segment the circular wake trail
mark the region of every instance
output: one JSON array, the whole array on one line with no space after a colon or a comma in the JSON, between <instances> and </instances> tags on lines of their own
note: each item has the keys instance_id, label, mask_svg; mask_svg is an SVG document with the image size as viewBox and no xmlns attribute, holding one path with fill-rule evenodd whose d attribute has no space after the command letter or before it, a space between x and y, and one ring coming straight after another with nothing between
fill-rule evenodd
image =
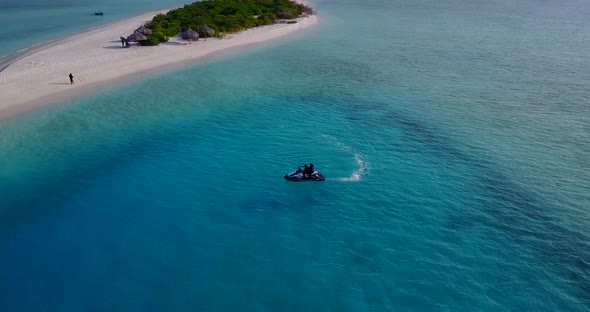
<instances>
[{"instance_id":1,"label":"circular wake trail","mask_svg":"<svg viewBox=\"0 0 590 312\"><path fill-rule=\"evenodd\" d=\"M363 155L355 150L351 147L338 140L338 139L330 135L322 134L321 136L328 142L333 144L337 146L342 150L348 152L352 154L355 160L357 167L351 174L351 175L347 177L337 178L337 180L344 182L353 182L360 181L367 168L367 163L363 157Z\"/></svg>"}]
</instances>

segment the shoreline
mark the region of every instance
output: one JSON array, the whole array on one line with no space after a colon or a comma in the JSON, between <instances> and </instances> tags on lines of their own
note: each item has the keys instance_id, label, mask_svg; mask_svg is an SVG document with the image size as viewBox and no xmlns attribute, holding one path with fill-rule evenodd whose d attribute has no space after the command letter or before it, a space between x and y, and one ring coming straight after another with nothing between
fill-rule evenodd
<instances>
[{"instance_id":1,"label":"shoreline","mask_svg":"<svg viewBox=\"0 0 590 312\"><path fill-rule=\"evenodd\" d=\"M78 98L99 89L119 85L123 82L151 73L160 73L187 65L191 65L208 58L214 54L262 42L281 38L294 32L318 24L317 14L298 18L295 24L276 24L253 28L237 33L228 34L224 39L211 38L190 43L177 37L171 38L169 42L156 46L135 46L128 48L121 48L119 37L124 36L151 20L157 14L167 12L172 9L156 11L98 26L67 37L33 45L20 53L11 54L0 60L0 121L41 107ZM71 72L74 76L75 85L70 85L67 75Z\"/></svg>"},{"instance_id":2,"label":"shoreline","mask_svg":"<svg viewBox=\"0 0 590 312\"><path fill-rule=\"evenodd\" d=\"M0 72L1 72L13 63L36 52L43 50L76 37L90 32L99 30L104 28L116 26L116 24L124 23L145 15L150 15L164 14L171 10L178 8L177 7L164 10L158 10L140 14L130 17L126 17L122 19L116 20L106 24L95 26L63 36L60 36L54 39L43 41L21 49L12 53L0 56Z\"/></svg>"}]
</instances>

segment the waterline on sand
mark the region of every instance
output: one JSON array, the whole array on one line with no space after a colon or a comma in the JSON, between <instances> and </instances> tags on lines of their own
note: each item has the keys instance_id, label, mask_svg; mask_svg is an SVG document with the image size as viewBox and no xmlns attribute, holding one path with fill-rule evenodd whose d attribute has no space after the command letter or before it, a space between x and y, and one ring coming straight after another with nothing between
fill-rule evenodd
<instances>
[{"instance_id":1,"label":"waterline on sand","mask_svg":"<svg viewBox=\"0 0 590 312\"><path fill-rule=\"evenodd\" d=\"M171 68L198 62L208 55L230 49L279 38L317 23L317 15L298 18L295 24L277 24L249 29L232 35L229 39L211 39L187 44L179 38L172 38L170 42L153 47L135 47L124 49L116 41L120 36L149 21L155 15L167 11L159 11L116 22L45 45L28 47L15 55L4 60L0 77L0 118L5 118L39 106L64 100L78 94L88 92L102 86L112 84L114 80L136 75L139 73L156 69ZM57 84L64 81L68 73L74 73L75 87ZM31 84L37 87L31 89Z\"/></svg>"}]
</instances>

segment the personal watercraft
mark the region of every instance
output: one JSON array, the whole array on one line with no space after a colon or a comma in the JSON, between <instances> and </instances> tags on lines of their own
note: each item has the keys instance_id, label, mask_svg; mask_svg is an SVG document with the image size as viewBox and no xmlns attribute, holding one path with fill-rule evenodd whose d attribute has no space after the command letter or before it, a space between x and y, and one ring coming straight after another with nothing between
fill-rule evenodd
<instances>
[{"instance_id":1,"label":"personal watercraft","mask_svg":"<svg viewBox=\"0 0 590 312\"><path fill-rule=\"evenodd\" d=\"M297 169L285 175L284 178L287 180L296 182L317 181L324 181L325 177L320 173L318 171L314 171L311 175L305 175L304 177L303 171L299 169Z\"/></svg>"}]
</instances>

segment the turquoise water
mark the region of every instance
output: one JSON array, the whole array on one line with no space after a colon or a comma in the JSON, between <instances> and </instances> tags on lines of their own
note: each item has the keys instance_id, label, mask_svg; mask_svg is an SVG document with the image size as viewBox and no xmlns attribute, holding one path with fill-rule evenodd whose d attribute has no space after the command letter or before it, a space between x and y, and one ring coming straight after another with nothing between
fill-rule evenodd
<instances>
[{"instance_id":1,"label":"turquoise water","mask_svg":"<svg viewBox=\"0 0 590 312\"><path fill-rule=\"evenodd\" d=\"M103 0L99 2L88 0L29 0L25 1L15 0L1 0L0 5L0 50L0 61L9 54L27 49L37 44L79 32L92 27L96 27L110 22L148 12L176 7L187 3L187 1L175 0ZM95 16L93 12L104 12L103 16ZM115 38L124 35L128 34L115 34Z\"/></svg>"},{"instance_id":2,"label":"turquoise water","mask_svg":"<svg viewBox=\"0 0 590 312\"><path fill-rule=\"evenodd\" d=\"M590 122L588 64L589 34L586 30L590 6L582 1L552 2L372 1L317 1L322 25L289 38L210 59L201 64L101 92L74 102L49 107L0 123L0 305L11 311L283 311L590 311L590 212ZM288 183L281 175L310 160L328 179L321 183Z\"/></svg>"}]
</instances>

